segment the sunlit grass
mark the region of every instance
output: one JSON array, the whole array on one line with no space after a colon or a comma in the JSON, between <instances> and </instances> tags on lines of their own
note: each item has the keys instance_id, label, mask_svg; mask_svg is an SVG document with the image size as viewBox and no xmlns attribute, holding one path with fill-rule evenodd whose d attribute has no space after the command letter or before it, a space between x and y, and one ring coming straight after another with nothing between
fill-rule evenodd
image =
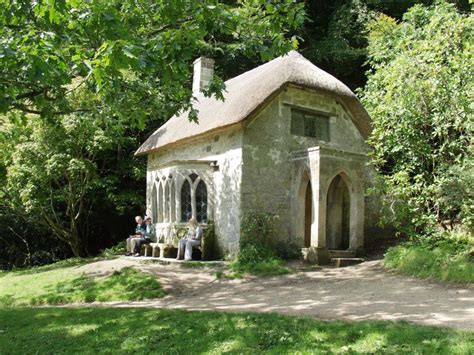
<instances>
[{"instance_id":1,"label":"sunlit grass","mask_svg":"<svg viewBox=\"0 0 474 355\"><path fill-rule=\"evenodd\" d=\"M243 263L238 260L234 262L230 265L230 273L227 274L230 278L233 274L236 278L241 277L246 273L265 277L282 275L290 273L290 271L285 265L285 261L275 258L269 258L269 259L262 261L250 263Z\"/></svg>"},{"instance_id":2,"label":"sunlit grass","mask_svg":"<svg viewBox=\"0 0 474 355\"><path fill-rule=\"evenodd\" d=\"M10 275L29 275L38 273L42 273L48 271L72 267L79 266L96 261L102 260L105 258L99 257L95 258L71 258L59 261L51 264L40 266L33 267L22 269L17 269L6 271L0 271L0 277Z\"/></svg>"},{"instance_id":3,"label":"sunlit grass","mask_svg":"<svg viewBox=\"0 0 474 355\"><path fill-rule=\"evenodd\" d=\"M457 238L440 237L401 244L395 247L389 249L384 258L384 265L389 268L395 269L405 274L425 278L431 278L449 282L468 283L474 283L474 241L464 238Z\"/></svg>"},{"instance_id":4,"label":"sunlit grass","mask_svg":"<svg viewBox=\"0 0 474 355\"><path fill-rule=\"evenodd\" d=\"M0 305L12 306L46 304L61 304L77 302L112 301L128 301L163 297L164 293L158 280L152 275L130 268L124 268L107 276L93 276L83 274L72 266L66 267L60 268L47 268L42 272L37 271L32 274L27 274L23 272L16 272L6 273L0 280Z\"/></svg>"},{"instance_id":5,"label":"sunlit grass","mask_svg":"<svg viewBox=\"0 0 474 355\"><path fill-rule=\"evenodd\" d=\"M0 354L66 353L182 353L196 353L219 354L224 352L249 354L260 353L286 354L291 353L311 354L330 353L403 353L434 354L471 354L474 350L474 333L399 323L375 321L365 322L321 321L299 317L291 317L268 314L193 312L140 308L101 308L0 308Z\"/></svg>"}]
</instances>

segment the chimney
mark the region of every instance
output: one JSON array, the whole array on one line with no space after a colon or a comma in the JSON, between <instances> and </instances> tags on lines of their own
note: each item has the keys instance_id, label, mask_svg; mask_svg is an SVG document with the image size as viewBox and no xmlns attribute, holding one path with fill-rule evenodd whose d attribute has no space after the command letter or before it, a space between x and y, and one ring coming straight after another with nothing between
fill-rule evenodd
<instances>
[{"instance_id":1,"label":"chimney","mask_svg":"<svg viewBox=\"0 0 474 355\"><path fill-rule=\"evenodd\" d=\"M194 61L193 85L192 88L193 94L196 94L201 91L207 89L212 78L214 73L214 60L206 57L200 57Z\"/></svg>"}]
</instances>

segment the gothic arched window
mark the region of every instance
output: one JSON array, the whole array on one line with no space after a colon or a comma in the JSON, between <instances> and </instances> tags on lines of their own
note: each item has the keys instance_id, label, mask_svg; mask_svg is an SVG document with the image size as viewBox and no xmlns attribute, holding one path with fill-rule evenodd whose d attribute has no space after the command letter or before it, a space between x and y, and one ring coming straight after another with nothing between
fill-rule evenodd
<instances>
[{"instance_id":1,"label":"gothic arched window","mask_svg":"<svg viewBox=\"0 0 474 355\"><path fill-rule=\"evenodd\" d=\"M191 189L191 187L187 179L185 181L182 186L181 191L181 218L182 222L186 222L189 221L192 215Z\"/></svg>"},{"instance_id":2,"label":"gothic arched window","mask_svg":"<svg viewBox=\"0 0 474 355\"><path fill-rule=\"evenodd\" d=\"M175 193L175 184L174 180L171 180L171 188L170 207L170 220L171 222L175 222L176 220L176 203L175 198L176 200Z\"/></svg>"},{"instance_id":3,"label":"gothic arched window","mask_svg":"<svg viewBox=\"0 0 474 355\"><path fill-rule=\"evenodd\" d=\"M165 181L164 184L165 184L164 193L164 222L170 222L170 198L169 185L169 181Z\"/></svg>"},{"instance_id":4,"label":"gothic arched window","mask_svg":"<svg viewBox=\"0 0 474 355\"><path fill-rule=\"evenodd\" d=\"M163 221L163 188L161 183L159 183L158 196L157 200L158 204L157 213L157 221L158 223L162 223Z\"/></svg>"},{"instance_id":5,"label":"gothic arched window","mask_svg":"<svg viewBox=\"0 0 474 355\"><path fill-rule=\"evenodd\" d=\"M207 189L205 183L201 180L198 184L196 188L196 217L198 222L200 223L207 222Z\"/></svg>"},{"instance_id":6,"label":"gothic arched window","mask_svg":"<svg viewBox=\"0 0 474 355\"><path fill-rule=\"evenodd\" d=\"M158 215L157 206L158 194L157 196L156 184L153 184L152 192L151 196L152 208L152 219L153 223L157 223L158 219L157 217Z\"/></svg>"}]
</instances>

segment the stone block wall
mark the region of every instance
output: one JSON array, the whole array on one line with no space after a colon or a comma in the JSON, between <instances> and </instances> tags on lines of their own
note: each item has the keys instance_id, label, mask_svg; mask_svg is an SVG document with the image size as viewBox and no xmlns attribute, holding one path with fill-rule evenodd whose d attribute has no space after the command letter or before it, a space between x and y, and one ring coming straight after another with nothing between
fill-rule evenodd
<instances>
[{"instance_id":1,"label":"stone block wall","mask_svg":"<svg viewBox=\"0 0 474 355\"><path fill-rule=\"evenodd\" d=\"M242 210L247 211L254 209L263 210L278 215L276 226L279 234L274 236L284 242L293 238L302 243L301 236L293 224L297 221L295 195L297 197L304 164L309 173L311 164L317 164L308 158L307 150L317 147L325 151L324 157L319 162L322 176L327 177L340 168L338 161L343 161L346 168L354 170L351 174L359 185L365 185L358 190L358 201L362 200L362 218L361 225L363 225L363 205L367 166L364 158L369 149L363 138L351 120L350 115L336 98L316 91L290 86L275 98L254 118L247 121L244 127L243 142L242 199ZM330 141L321 141L315 138L291 135L290 130L292 108L325 113L329 118ZM295 153L301 151L305 152L299 160L293 158ZM337 157L330 157L330 151L339 152ZM327 193L327 186L323 185L324 193ZM322 188L319 184L312 187L318 189Z\"/></svg>"},{"instance_id":2,"label":"stone block wall","mask_svg":"<svg viewBox=\"0 0 474 355\"><path fill-rule=\"evenodd\" d=\"M147 213L152 214L152 201L153 185L157 180L170 176L176 176L176 205L179 205L180 189L185 176L195 172L206 184L208 195L208 218L214 221L217 241L222 252L235 252L238 248L238 241L240 234L240 198L242 151L242 136L241 131L238 127L219 133L213 134L207 137L195 140L152 154L148 154L147 179ZM178 221L181 216L177 215Z\"/></svg>"},{"instance_id":3,"label":"stone block wall","mask_svg":"<svg viewBox=\"0 0 474 355\"><path fill-rule=\"evenodd\" d=\"M222 252L235 253L238 249L241 215L252 210L265 211L279 216L275 221L277 232L275 238L283 242L292 240L303 245L300 208L302 179L311 180L314 202L313 221L311 232L311 247L324 247L326 198L331 180L341 172L348 180L348 187L352 188L351 195L357 202L351 205L352 216L351 225L357 221L351 233L351 248L360 247L367 230L371 236L377 233L379 206L377 199L365 196L366 189L371 186L373 175L366 158L369 148L350 118L350 114L336 98L321 92L299 88L290 85L275 97L270 99L259 113L240 124L198 139L194 139L148 155L147 188L147 213L152 214L152 196L154 183L171 175L178 176L175 188L176 206L180 197L180 187L187 174L196 173L207 185L209 202L208 217L214 221L217 241ZM325 142L316 138L294 135L290 133L292 108L313 112L322 113L328 117L330 140Z\"/></svg>"}]
</instances>

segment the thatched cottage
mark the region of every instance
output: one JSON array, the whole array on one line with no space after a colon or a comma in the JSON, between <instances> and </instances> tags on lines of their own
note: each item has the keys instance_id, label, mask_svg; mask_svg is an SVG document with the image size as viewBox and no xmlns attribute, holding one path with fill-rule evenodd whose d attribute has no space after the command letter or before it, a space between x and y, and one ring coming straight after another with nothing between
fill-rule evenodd
<instances>
[{"instance_id":1,"label":"thatched cottage","mask_svg":"<svg viewBox=\"0 0 474 355\"><path fill-rule=\"evenodd\" d=\"M355 95L346 85L314 65L298 53L294 51L226 81L225 101L204 97L200 91L213 76L213 59L199 58L194 64L193 89L197 98L198 123L190 122L186 113L174 116L151 135L135 154L148 156L147 183L147 213L151 214L161 234L173 234L173 227L195 216L201 224L213 220L220 250L231 252L238 250L241 217L245 212L255 210L266 211L277 215L278 237L282 244L293 240L300 245L308 258L324 260L328 249L357 251L364 246L364 213L366 182L370 173L366 165L368 148L365 141L371 129L370 118Z\"/></svg>"}]
</instances>

